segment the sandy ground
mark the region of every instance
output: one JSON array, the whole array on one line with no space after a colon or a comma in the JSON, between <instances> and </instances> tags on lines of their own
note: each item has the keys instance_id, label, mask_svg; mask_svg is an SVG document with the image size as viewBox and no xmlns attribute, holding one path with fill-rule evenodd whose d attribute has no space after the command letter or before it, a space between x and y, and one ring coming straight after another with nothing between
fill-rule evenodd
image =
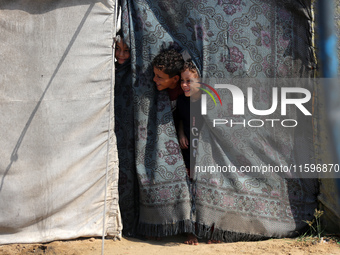
<instances>
[{"instance_id":1,"label":"sandy ground","mask_svg":"<svg viewBox=\"0 0 340 255\"><path fill-rule=\"evenodd\" d=\"M195 246L187 245L183 244L184 238L183 236L165 238L161 241L143 241L138 239L128 238L124 238L121 240L115 240L106 239L104 243L104 254L107 255L115 254L119 255L124 254L170 255L177 254L203 255L222 254L272 255L282 255L280 254L291 255L324 254L331 255L340 254L340 244L338 240L326 238L321 242L314 242L309 240L285 239L274 239L256 242L239 242L233 243L211 244L201 243ZM41 255L45 254L52 255L84 255L101 254L102 246L102 242L101 238L87 238L69 241L57 241L45 244L20 244L0 245L0 255L23 255L36 254Z\"/></svg>"}]
</instances>

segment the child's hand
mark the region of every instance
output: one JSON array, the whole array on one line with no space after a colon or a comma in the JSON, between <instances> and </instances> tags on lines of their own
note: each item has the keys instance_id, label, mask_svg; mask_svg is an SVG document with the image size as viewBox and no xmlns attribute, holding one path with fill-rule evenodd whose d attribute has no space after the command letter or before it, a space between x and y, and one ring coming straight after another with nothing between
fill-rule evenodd
<instances>
[{"instance_id":1,"label":"child's hand","mask_svg":"<svg viewBox=\"0 0 340 255\"><path fill-rule=\"evenodd\" d=\"M179 140L180 148L183 149L188 149L189 147L189 142L186 136L185 135L181 135L179 136Z\"/></svg>"}]
</instances>

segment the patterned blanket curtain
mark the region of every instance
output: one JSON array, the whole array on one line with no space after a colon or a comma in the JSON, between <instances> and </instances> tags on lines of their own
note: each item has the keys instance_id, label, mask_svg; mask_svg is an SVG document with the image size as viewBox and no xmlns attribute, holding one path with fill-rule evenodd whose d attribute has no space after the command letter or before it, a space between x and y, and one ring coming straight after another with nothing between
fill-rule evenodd
<instances>
[{"instance_id":1,"label":"patterned blanket curtain","mask_svg":"<svg viewBox=\"0 0 340 255\"><path fill-rule=\"evenodd\" d=\"M122 26L125 40L131 50L131 79L116 80L116 86L125 90L115 108L121 107L121 114L116 116L116 123L126 134L121 136L122 147L120 155L120 201L125 235L164 236L187 232L191 232L201 237L218 239L227 241L244 240L256 240L269 237L280 237L296 235L305 225L304 220L309 220L313 217L318 189L317 181L313 179L286 178L280 175L271 176L267 178L256 178L251 175L197 175L192 183L188 181L173 122L167 91L157 91L153 82L152 60L162 49L174 45L188 52L195 62L204 78L214 79L235 78L313 78L315 64L312 47L311 4L308 0L267 1L263 0L177 0L173 1L129 0L122 0ZM300 156L294 152L300 147L308 162L312 162L314 152L312 142L305 137L314 131L309 121L306 135L300 130L282 135L277 133L264 135L259 132L253 132L248 136L239 137L237 132L230 134L201 134L199 151L208 150L208 161L215 161L210 150L217 150L223 161L235 164L257 164L253 154L245 152L242 148L257 147L253 150L256 155L269 153L266 157L261 157L261 163L281 165L281 157L269 156L270 153L289 157L294 162L300 162ZM288 139L292 143L287 146ZM200 157L198 161L207 159Z\"/></svg>"}]
</instances>

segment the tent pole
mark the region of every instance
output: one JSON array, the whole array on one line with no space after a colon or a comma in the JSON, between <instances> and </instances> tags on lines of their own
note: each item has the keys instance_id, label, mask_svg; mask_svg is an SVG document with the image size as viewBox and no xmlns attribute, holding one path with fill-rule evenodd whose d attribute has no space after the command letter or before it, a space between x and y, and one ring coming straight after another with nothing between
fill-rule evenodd
<instances>
[{"instance_id":1,"label":"tent pole","mask_svg":"<svg viewBox=\"0 0 340 255\"><path fill-rule=\"evenodd\" d=\"M332 153L335 160L334 164L340 164L340 85L338 81L338 68L337 39L335 25L334 13L335 5L333 0L318 0L317 4L319 16L318 22L319 42L319 52L321 60L321 70L323 81L323 85L325 89L325 100L328 119L330 138L332 142ZM336 204L340 205L340 179L335 176L340 174L334 172L330 175L334 180L336 190L334 192L337 198Z\"/></svg>"}]
</instances>

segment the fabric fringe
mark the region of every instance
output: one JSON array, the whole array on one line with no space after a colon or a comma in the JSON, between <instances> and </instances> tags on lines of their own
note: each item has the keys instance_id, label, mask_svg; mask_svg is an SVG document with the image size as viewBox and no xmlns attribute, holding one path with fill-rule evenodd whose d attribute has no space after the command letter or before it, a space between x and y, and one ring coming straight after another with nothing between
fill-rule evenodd
<instances>
[{"instance_id":1,"label":"fabric fringe","mask_svg":"<svg viewBox=\"0 0 340 255\"><path fill-rule=\"evenodd\" d=\"M227 231L215 228L214 226L208 226L203 224L199 224L193 221L193 216L195 213L196 205L195 207L196 187L196 180L190 180L187 176L187 182L189 186L192 204L192 209L190 215L190 219L171 223L161 224L157 224L139 223L137 229L138 235L145 236L156 237L160 237L171 236L180 234L185 233L189 233L194 234L197 238L202 239L215 240L227 242L248 241L256 241L265 240L274 237L269 237L260 235Z\"/></svg>"},{"instance_id":2,"label":"fabric fringe","mask_svg":"<svg viewBox=\"0 0 340 255\"><path fill-rule=\"evenodd\" d=\"M246 233L242 233L230 231L227 231L215 228L214 226L209 226L211 227L201 224L196 224L196 232L198 237L201 238L205 238L209 240L215 240L227 242L248 241L257 241L269 239L270 237L259 235Z\"/></svg>"},{"instance_id":3,"label":"fabric fringe","mask_svg":"<svg viewBox=\"0 0 340 255\"><path fill-rule=\"evenodd\" d=\"M195 223L189 220L184 220L176 222L163 224L157 224L139 223L138 228L137 230L139 235L145 236L158 237L162 237L176 235L184 233L194 233L195 227Z\"/></svg>"},{"instance_id":4,"label":"fabric fringe","mask_svg":"<svg viewBox=\"0 0 340 255\"><path fill-rule=\"evenodd\" d=\"M138 227L138 233L143 236L158 237L172 236L184 233L191 233L196 235L200 239L217 240L226 242L249 241L256 241L265 240L273 237L264 236L260 235L228 231L217 229L212 226L207 226L202 224L198 224L189 220L185 220L174 223L169 223L161 225L157 225L144 223L140 223Z\"/></svg>"}]
</instances>

